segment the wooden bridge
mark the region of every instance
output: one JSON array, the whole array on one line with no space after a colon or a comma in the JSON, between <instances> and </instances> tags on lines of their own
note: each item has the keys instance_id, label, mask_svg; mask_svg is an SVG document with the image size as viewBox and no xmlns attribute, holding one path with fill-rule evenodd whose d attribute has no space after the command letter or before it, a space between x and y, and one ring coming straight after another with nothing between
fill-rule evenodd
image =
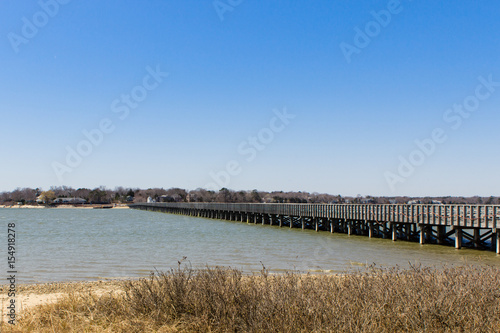
<instances>
[{"instance_id":1,"label":"wooden bridge","mask_svg":"<svg viewBox=\"0 0 500 333\"><path fill-rule=\"evenodd\" d=\"M485 249L490 248L500 255L500 205L430 205L420 204L416 205L396 204L278 204L202 203L137 203L130 205L130 208L151 211L225 220L276 225L282 227L309 229L346 233L350 235L363 235L397 240L416 241L421 244L428 243L452 245L459 249L463 246Z\"/></svg>"}]
</instances>

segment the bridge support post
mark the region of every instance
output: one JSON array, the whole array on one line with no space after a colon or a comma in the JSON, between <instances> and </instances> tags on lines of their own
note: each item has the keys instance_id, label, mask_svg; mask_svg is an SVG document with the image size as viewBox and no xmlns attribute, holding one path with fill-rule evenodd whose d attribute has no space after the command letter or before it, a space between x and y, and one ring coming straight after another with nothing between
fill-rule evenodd
<instances>
[{"instance_id":1,"label":"bridge support post","mask_svg":"<svg viewBox=\"0 0 500 333\"><path fill-rule=\"evenodd\" d=\"M290 222L289 228L290 227L291 228L293 228L293 216L289 216Z\"/></svg>"},{"instance_id":2,"label":"bridge support post","mask_svg":"<svg viewBox=\"0 0 500 333\"><path fill-rule=\"evenodd\" d=\"M330 232L333 233L334 233L334 224L333 219L330 219L329 224L330 222Z\"/></svg>"},{"instance_id":3,"label":"bridge support post","mask_svg":"<svg viewBox=\"0 0 500 333\"><path fill-rule=\"evenodd\" d=\"M283 223L282 219L283 220L282 217L283 216L278 216L279 222L279 227L282 227L282 221Z\"/></svg>"},{"instance_id":4,"label":"bridge support post","mask_svg":"<svg viewBox=\"0 0 500 333\"><path fill-rule=\"evenodd\" d=\"M456 230L455 228L455 247L456 249L460 249L462 246L462 230L457 228Z\"/></svg>"},{"instance_id":5,"label":"bridge support post","mask_svg":"<svg viewBox=\"0 0 500 333\"><path fill-rule=\"evenodd\" d=\"M369 238L372 238L373 236L373 222L368 222L368 230Z\"/></svg>"},{"instance_id":6,"label":"bridge support post","mask_svg":"<svg viewBox=\"0 0 500 333\"><path fill-rule=\"evenodd\" d=\"M390 223L390 227L392 234L392 241L396 241L397 239L397 225L393 223Z\"/></svg>"},{"instance_id":7,"label":"bridge support post","mask_svg":"<svg viewBox=\"0 0 500 333\"><path fill-rule=\"evenodd\" d=\"M300 217L302 228L304 231L305 227L305 221L304 217Z\"/></svg>"},{"instance_id":8,"label":"bridge support post","mask_svg":"<svg viewBox=\"0 0 500 333\"><path fill-rule=\"evenodd\" d=\"M480 229L476 228L473 230L474 236L474 248L478 248L480 244L479 245L480 241Z\"/></svg>"},{"instance_id":9,"label":"bridge support post","mask_svg":"<svg viewBox=\"0 0 500 333\"><path fill-rule=\"evenodd\" d=\"M495 229L494 235L495 233L496 242L492 242L492 243L496 243L496 253L499 254L500 254L500 229Z\"/></svg>"},{"instance_id":10,"label":"bridge support post","mask_svg":"<svg viewBox=\"0 0 500 333\"><path fill-rule=\"evenodd\" d=\"M425 226L421 224L419 226L420 230L419 234L420 238L420 243L421 245L425 244Z\"/></svg>"},{"instance_id":11,"label":"bridge support post","mask_svg":"<svg viewBox=\"0 0 500 333\"><path fill-rule=\"evenodd\" d=\"M437 226L436 230L437 232L437 243L441 245L442 244L444 244L445 232L444 227L442 226Z\"/></svg>"},{"instance_id":12,"label":"bridge support post","mask_svg":"<svg viewBox=\"0 0 500 333\"><path fill-rule=\"evenodd\" d=\"M348 235L352 235L353 231L353 228L352 221L348 221L347 224L347 230Z\"/></svg>"}]
</instances>

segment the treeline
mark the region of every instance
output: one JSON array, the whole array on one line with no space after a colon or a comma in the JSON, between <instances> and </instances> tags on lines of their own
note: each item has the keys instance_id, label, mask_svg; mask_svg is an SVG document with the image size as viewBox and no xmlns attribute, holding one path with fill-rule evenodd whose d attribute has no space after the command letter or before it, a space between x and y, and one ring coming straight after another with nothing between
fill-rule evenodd
<instances>
[{"instance_id":1,"label":"treeline","mask_svg":"<svg viewBox=\"0 0 500 333\"><path fill-rule=\"evenodd\" d=\"M158 202L204 202L253 203L341 203L390 204L415 203L472 204L500 204L500 197L481 197L477 196L471 197L411 197L407 196L387 197L365 196L358 195L354 197L337 195L303 192L290 192L276 191L270 192L254 190L250 191L236 191L225 188L215 191L199 189L189 191L181 188L151 188L147 189L116 187L113 191L102 186L94 189L84 188L76 189L66 186L54 186L47 190L39 188L18 188L13 191L0 193L0 204L4 205L23 204L51 204L59 198L82 198L88 203L100 204L111 203L122 203L145 202L149 199Z\"/></svg>"}]
</instances>

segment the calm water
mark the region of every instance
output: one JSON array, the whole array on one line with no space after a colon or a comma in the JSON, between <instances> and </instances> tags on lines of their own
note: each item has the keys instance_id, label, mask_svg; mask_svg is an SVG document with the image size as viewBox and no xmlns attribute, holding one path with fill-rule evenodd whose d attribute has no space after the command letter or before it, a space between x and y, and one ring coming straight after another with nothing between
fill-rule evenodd
<instances>
[{"instance_id":1,"label":"calm water","mask_svg":"<svg viewBox=\"0 0 500 333\"><path fill-rule=\"evenodd\" d=\"M341 272L374 263L378 266L397 266L408 267L409 263L430 266L473 264L500 266L500 257L492 252L463 249L459 250L449 247L376 239L323 232L266 226L132 210L24 209L0 209L0 244L5 254L0 256L5 273L7 269L7 223L16 222L16 229L18 282L25 283L148 276L153 269L166 270L177 266L177 261L184 257L194 268L209 265L231 266L249 272L261 270L263 264L273 272L288 270Z\"/></svg>"}]
</instances>

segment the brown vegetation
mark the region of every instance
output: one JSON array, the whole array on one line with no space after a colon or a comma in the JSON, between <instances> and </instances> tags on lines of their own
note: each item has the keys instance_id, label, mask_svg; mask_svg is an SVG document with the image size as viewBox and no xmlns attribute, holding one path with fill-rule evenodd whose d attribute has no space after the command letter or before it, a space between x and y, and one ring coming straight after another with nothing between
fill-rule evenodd
<instances>
[{"instance_id":1,"label":"brown vegetation","mask_svg":"<svg viewBox=\"0 0 500 333\"><path fill-rule=\"evenodd\" d=\"M339 276L331 275L304 275L293 273L270 275L264 270L260 275L246 276L237 270L226 268L209 268L202 270L178 269L165 273L156 273L148 279L124 282L122 293L108 293L103 295L71 293L56 304L50 304L27 310L14 328L4 324L1 332L230 332L493 332L498 332L500 328L500 268L467 266L441 270L415 267L409 270L385 270L371 269L363 272Z\"/></svg>"}]
</instances>

